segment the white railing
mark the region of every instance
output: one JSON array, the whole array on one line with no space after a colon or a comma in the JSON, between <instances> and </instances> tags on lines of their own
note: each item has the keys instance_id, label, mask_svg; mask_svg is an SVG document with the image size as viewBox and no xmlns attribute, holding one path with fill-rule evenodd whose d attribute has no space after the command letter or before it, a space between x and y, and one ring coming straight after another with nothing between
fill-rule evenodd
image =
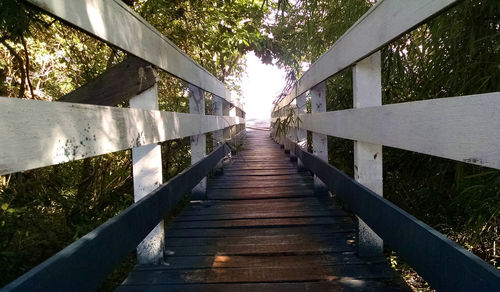
<instances>
[{"instance_id":1,"label":"white railing","mask_svg":"<svg viewBox=\"0 0 500 292\"><path fill-rule=\"evenodd\" d=\"M381 0L375 5L352 26L333 46L314 63L294 85L290 93L274 107L271 118L277 132L276 121L281 122L293 110L300 121L298 128L290 128L284 136L275 135L275 139L294 154L295 146L288 142L292 141L304 150L307 140L306 130L312 132L312 140L313 154L328 162L327 135L354 140L354 179L381 197L383 189L382 166L382 145L398 148L483 166L500 169L500 92L420 101L396 104L382 105L381 76L381 61L380 50L383 46L444 10L457 1L451 0L427 0L417 1ZM326 112L326 91L325 80L349 66L353 66L353 109ZM359 255L372 255L381 253L383 244L381 239L361 220L359 220ZM311 97L311 113L306 114L306 96L309 92ZM324 183L315 177L316 188L324 188ZM297 166L302 167L302 163L299 158Z\"/></svg>"},{"instance_id":2,"label":"white railing","mask_svg":"<svg viewBox=\"0 0 500 292\"><path fill-rule=\"evenodd\" d=\"M120 65L105 72L100 80L96 80L68 95L67 101L76 100L80 103L37 101L0 97L0 175L43 167L132 148L134 183L134 197L137 202L162 184L161 149L157 143L178 138L191 137L191 158L193 164L206 157L205 133L214 132L214 144L219 144L244 129L244 112L240 103L231 100L229 91L224 84L185 54L169 40L119 0L31 0L30 3L59 19L138 58L132 57ZM158 111L158 91L154 75L143 71L144 64L154 71L151 67L159 68L189 83L189 94L190 114ZM138 249L139 263L157 263L162 257L163 228L160 223L146 239L147 243ZM121 80L115 86L123 94L128 96L132 90L137 92L130 97L130 109L84 103L115 105L121 97L112 97L112 101L100 102L93 94L105 98L115 92L103 93L98 86L117 79ZM215 115L205 115L205 92L211 93L215 108ZM206 191L203 179L193 192L199 195ZM137 75L137 79L119 76L125 72Z\"/></svg>"}]
</instances>

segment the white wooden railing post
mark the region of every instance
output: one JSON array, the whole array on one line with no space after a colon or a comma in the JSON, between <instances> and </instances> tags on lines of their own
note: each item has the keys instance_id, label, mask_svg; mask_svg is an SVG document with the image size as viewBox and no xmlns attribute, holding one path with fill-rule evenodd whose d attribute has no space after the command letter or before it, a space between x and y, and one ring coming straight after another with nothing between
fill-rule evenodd
<instances>
[{"instance_id":1,"label":"white wooden railing post","mask_svg":"<svg viewBox=\"0 0 500 292\"><path fill-rule=\"evenodd\" d=\"M229 112L229 116L234 117L238 116L237 115L237 109L234 105L230 108ZM230 127L230 138L233 138L237 132L237 127L238 126L234 125Z\"/></svg>"},{"instance_id":2,"label":"white wooden railing post","mask_svg":"<svg viewBox=\"0 0 500 292\"><path fill-rule=\"evenodd\" d=\"M215 95L212 95L212 99L214 110L214 115L219 116L223 116L223 99ZM218 146L223 140L223 130L218 130L213 133L213 144L214 148Z\"/></svg>"},{"instance_id":3,"label":"white wooden railing post","mask_svg":"<svg viewBox=\"0 0 500 292\"><path fill-rule=\"evenodd\" d=\"M224 116L229 116L230 112L231 104L228 102L224 100L222 106L223 117ZM226 127L223 131L223 136L224 140L230 139L231 137L231 127Z\"/></svg>"},{"instance_id":4,"label":"white wooden railing post","mask_svg":"<svg viewBox=\"0 0 500 292\"><path fill-rule=\"evenodd\" d=\"M324 81L314 87L310 90L311 96L311 113L326 112L326 82ZM327 137L326 135L313 132L312 134L312 138L313 154L323 160L328 162L328 148ZM315 191L317 195L323 195L327 194L328 190L325 184L314 174L314 181Z\"/></svg>"},{"instance_id":5,"label":"white wooden railing post","mask_svg":"<svg viewBox=\"0 0 500 292\"><path fill-rule=\"evenodd\" d=\"M303 94L299 95L296 99L297 114L299 115L306 114L307 112L307 108L306 93L304 92ZM298 129L297 130L297 144L303 149L307 149L307 131L304 129L300 128ZM298 169L302 169L305 167L300 159L297 160L297 165Z\"/></svg>"},{"instance_id":6,"label":"white wooden railing post","mask_svg":"<svg viewBox=\"0 0 500 292\"><path fill-rule=\"evenodd\" d=\"M135 148L132 148L133 171L134 193L134 201L136 202L151 192L162 184L162 169L161 146L155 143ZM137 259L139 264L159 264L163 261L164 241L164 224L162 220L137 247ZM153 87L130 99L129 103L131 108L136 108L152 110L158 110L158 89L156 83ZM136 125L140 127L144 125Z\"/></svg>"},{"instance_id":7,"label":"white wooden railing post","mask_svg":"<svg viewBox=\"0 0 500 292\"><path fill-rule=\"evenodd\" d=\"M361 108L375 106L380 106L382 103L381 78L381 55L379 50L377 52L357 63L353 69L353 84L354 108ZM373 191L382 196L383 192L382 149L382 145L358 141L354 141L354 175L356 180ZM383 248L383 240L373 232L362 220L358 218L358 225L359 229L358 236L358 253L362 256L368 256L381 255Z\"/></svg>"},{"instance_id":8,"label":"white wooden railing post","mask_svg":"<svg viewBox=\"0 0 500 292\"><path fill-rule=\"evenodd\" d=\"M236 116L238 117L242 117L242 113L241 109L237 108L236 109ZM239 124L237 125L236 126L236 133L239 133L240 132L242 128L240 124Z\"/></svg>"},{"instance_id":9,"label":"white wooden railing post","mask_svg":"<svg viewBox=\"0 0 500 292\"><path fill-rule=\"evenodd\" d=\"M205 115L205 100L204 91L196 86L189 84L189 108L191 114L196 114ZM198 135L194 135L190 137L191 155L191 164L193 164L204 158L206 155L206 134L200 134ZM193 188L192 195L194 199L206 199L206 186L207 182L206 177L201 180L199 184Z\"/></svg>"},{"instance_id":10,"label":"white wooden railing post","mask_svg":"<svg viewBox=\"0 0 500 292\"><path fill-rule=\"evenodd\" d=\"M217 116L223 116L223 103L224 103L223 99L215 95L212 95L213 108L214 108L213 114ZM224 142L224 130L222 129L213 132L213 147L214 149ZM222 161L220 161L215 168L215 173L217 173L221 174L222 172L223 166Z\"/></svg>"},{"instance_id":11,"label":"white wooden railing post","mask_svg":"<svg viewBox=\"0 0 500 292\"><path fill-rule=\"evenodd\" d=\"M286 133L285 132L282 138L282 144L285 151L285 153L289 151L290 151L290 144L288 140L292 138L292 134L291 136L293 129L292 125L290 125L290 126ZM287 111L288 111L290 107L288 106L286 106Z\"/></svg>"}]
</instances>

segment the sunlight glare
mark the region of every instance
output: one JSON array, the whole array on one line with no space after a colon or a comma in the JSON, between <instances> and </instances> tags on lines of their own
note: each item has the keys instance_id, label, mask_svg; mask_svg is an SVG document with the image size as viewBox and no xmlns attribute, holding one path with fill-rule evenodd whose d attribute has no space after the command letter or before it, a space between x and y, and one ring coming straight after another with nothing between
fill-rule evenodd
<instances>
[{"instance_id":1,"label":"sunlight glare","mask_svg":"<svg viewBox=\"0 0 500 292\"><path fill-rule=\"evenodd\" d=\"M280 94L285 84L285 79L286 73L284 69L280 69L276 66L263 64L259 58L252 52L246 55L247 61L247 67L246 74L242 79L241 86L243 94L244 108L246 112L246 124L250 127L260 120L269 121L272 107L272 103L278 94Z\"/></svg>"}]
</instances>

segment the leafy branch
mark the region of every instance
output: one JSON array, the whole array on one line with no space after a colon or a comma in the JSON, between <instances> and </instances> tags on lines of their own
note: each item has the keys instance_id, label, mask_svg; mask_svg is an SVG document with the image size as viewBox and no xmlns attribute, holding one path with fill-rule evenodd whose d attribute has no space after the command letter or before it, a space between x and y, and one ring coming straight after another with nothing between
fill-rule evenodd
<instances>
[{"instance_id":1,"label":"leafy branch","mask_svg":"<svg viewBox=\"0 0 500 292\"><path fill-rule=\"evenodd\" d=\"M281 117L277 118L273 124L273 127L275 130L274 136L279 137L285 136L288 133L290 129L295 128L299 128L300 124L302 121L294 109L290 108L288 111L288 113L285 117Z\"/></svg>"}]
</instances>

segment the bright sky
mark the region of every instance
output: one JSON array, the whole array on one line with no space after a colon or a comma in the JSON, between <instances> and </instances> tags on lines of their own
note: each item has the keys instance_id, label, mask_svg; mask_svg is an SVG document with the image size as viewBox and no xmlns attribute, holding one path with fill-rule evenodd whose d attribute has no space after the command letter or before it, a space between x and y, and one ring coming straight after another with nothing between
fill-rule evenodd
<instances>
[{"instance_id":1,"label":"bright sky","mask_svg":"<svg viewBox=\"0 0 500 292\"><path fill-rule=\"evenodd\" d=\"M286 75L285 71L280 69L276 66L263 64L258 57L256 57L252 51L246 55L247 61L247 66L246 75L242 79L241 87L243 94L244 109L246 112L246 120L250 127L252 123L251 119L269 119L272 107L272 102L282 90L285 84L285 79Z\"/></svg>"}]
</instances>

